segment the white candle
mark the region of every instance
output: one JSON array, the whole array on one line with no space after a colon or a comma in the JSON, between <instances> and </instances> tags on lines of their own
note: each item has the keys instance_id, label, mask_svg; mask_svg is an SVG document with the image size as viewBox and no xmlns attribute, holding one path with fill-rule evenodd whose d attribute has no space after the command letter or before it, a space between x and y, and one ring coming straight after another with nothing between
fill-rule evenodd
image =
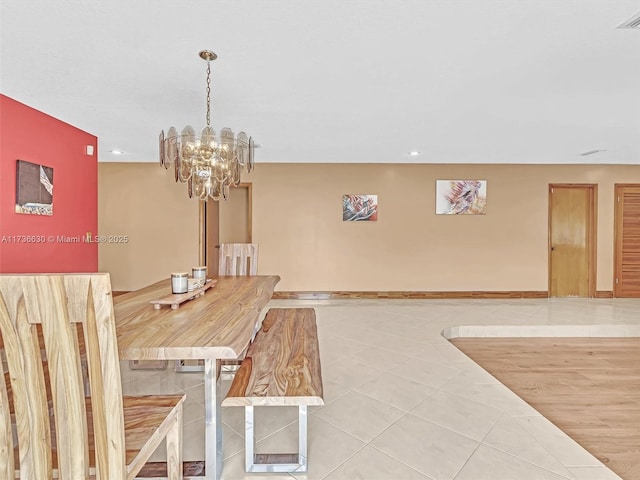
<instances>
[{"instance_id":1,"label":"white candle","mask_svg":"<svg viewBox=\"0 0 640 480\"><path fill-rule=\"evenodd\" d=\"M204 280L206 279L207 271L207 267L205 266L200 266L198 267L193 267L192 270L192 277L195 279L199 279Z\"/></svg>"},{"instance_id":2,"label":"white candle","mask_svg":"<svg viewBox=\"0 0 640 480\"><path fill-rule=\"evenodd\" d=\"M187 293L188 289L188 272L183 272L179 273L171 273L171 281L172 293L176 294Z\"/></svg>"}]
</instances>

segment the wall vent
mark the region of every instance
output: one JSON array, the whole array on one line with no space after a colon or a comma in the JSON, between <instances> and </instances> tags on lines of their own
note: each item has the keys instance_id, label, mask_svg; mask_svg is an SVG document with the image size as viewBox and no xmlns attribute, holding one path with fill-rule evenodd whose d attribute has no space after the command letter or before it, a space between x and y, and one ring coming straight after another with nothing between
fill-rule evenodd
<instances>
[{"instance_id":1,"label":"wall vent","mask_svg":"<svg viewBox=\"0 0 640 480\"><path fill-rule=\"evenodd\" d=\"M618 26L617 28L622 29L640 29L640 12L635 15L629 19Z\"/></svg>"}]
</instances>

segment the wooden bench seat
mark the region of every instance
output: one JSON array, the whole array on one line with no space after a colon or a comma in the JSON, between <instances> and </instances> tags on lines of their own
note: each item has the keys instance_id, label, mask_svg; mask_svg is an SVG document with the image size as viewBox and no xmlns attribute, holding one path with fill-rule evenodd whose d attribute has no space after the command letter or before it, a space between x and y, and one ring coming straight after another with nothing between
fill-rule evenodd
<instances>
[{"instance_id":1,"label":"wooden bench seat","mask_svg":"<svg viewBox=\"0 0 640 480\"><path fill-rule=\"evenodd\" d=\"M245 468L247 472L305 472L307 468L307 407L324 405L320 360L315 311L310 308L275 308L269 310L234 379L222 406L241 406L245 408ZM299 452L294 454L254 454L255 447L254 426L254 406L299 406Z\"/></svg>"}]
</instances>

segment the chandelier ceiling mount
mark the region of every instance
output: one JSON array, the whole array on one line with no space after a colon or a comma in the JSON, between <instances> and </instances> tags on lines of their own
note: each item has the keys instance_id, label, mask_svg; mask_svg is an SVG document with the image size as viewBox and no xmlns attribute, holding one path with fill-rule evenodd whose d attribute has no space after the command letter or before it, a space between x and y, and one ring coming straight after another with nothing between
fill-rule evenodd
<instances>
[{"instance_id":1,"label":"chandelier ceiling mount","mask_svg":"<svg viewBox=\"0 0 640 480\"><path fill-rule=\"evenodd\" d=\"M199 52L199 56L204 60L211 61L217 59L217 55L213 52L208 50L204 50Z\"/></svg>"}]
</instances>

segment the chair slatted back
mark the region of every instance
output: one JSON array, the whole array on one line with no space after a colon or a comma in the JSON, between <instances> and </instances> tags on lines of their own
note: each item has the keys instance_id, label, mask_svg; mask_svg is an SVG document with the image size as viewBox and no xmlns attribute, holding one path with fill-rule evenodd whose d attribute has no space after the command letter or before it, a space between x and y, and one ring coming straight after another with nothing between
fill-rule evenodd
<instances>
[{"instance_id":1,"label":"chair slatted back","mask_svg":"<svg viewBox=\"0 0 640 480\"><path fill-rule=\"evenodd\" d=\"M258 263L258 244L246 243L247 244L235 243L220 244L219 267L218 275L223 276L252 276L257 275Z\"/></svg>"},{"instance_id":2,"label":"chair slatted back","mask_svg":"<svg viewBox=\"0 0 640 480\"><path fill-rule=\"evenodd\" d=\"M55 465L59 479L89 478L89 441L81 358L85 353L90 386L96 462L96 477L103 480L125 478L124 421L120 372L109 274L0 275L0 334L5 351L15 418L14 433L5 382L0 382L0 478L14 478L14 469L20 469L20 478L53 479ZM14 465L13 451L17 440L19 465ZM41 326L43 340L39 340L37 324ZM50 399L47 394L46 384L50 385ZM52 454L52 445L57 446Z\"/></svg>"}]
</instances>

